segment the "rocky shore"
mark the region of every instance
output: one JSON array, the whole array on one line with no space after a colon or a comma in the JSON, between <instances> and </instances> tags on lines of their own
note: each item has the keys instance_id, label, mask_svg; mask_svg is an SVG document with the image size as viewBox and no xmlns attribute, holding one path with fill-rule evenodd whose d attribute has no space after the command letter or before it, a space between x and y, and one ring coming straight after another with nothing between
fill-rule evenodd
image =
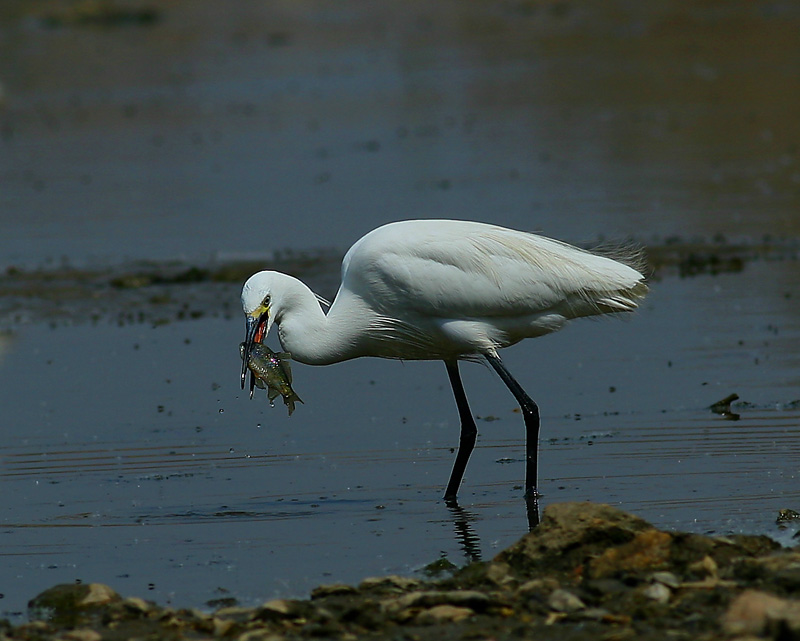
<instances>
[{"instance_id":1,"label":"rocky shore","mask_svg":"<svg viewBox=\"0 0 800 641\"><path fill-rule=\"evenodd\" d=\"M252 608L227 605L212 612L159 606L138 597L122 597L103 584L62 585L49 589L29 602L29 622L15 626L0 622L0 639L92 641L126 639L232 639L246 641L306 638L430 640L524 638L555 640L691 639L695 640L767 638L782 641L800 640L800 546L785 549L766 536L734 536L714 537L657 530L644 520L609 506L586 503L563 503L546 507L540 526L488 562L472 563L445 579L431 580L394 576L364 579L358 586L335 584L318 586L306 600L277 599Z\"/></svg>"}]
</instances>

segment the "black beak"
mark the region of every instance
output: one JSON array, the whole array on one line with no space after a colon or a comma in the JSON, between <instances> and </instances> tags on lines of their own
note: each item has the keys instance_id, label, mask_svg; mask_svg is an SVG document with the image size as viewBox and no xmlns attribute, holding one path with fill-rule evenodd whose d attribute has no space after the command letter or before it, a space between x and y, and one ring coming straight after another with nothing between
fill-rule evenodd
<instances>
[{"instance_id":1,"label":"black beak","mask_svg":"<svg viewBox=\"0 0 800 641\"><path fill-rule=\"evenodd\" d=\"M247 316L246 325L246 334L245 339L242 345L242 355L241 387L244 389L246 376L248 368L249 357L255 340L255 336L260 322L260 318L254 318L250 316Z\"/></svg>"}]
</instances>

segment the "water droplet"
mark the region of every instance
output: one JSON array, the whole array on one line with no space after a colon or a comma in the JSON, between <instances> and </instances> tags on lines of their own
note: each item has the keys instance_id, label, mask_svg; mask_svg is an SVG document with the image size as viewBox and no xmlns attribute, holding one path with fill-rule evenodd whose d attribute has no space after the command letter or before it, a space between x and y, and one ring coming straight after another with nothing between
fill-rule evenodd
<instances>
[{"instance_id":1,"label":"water droplet","mask_svg":"<svg viewBox=\"0 0 800 641\"><path fill-rule=\"evenodd\" d=\"M257 424L257 429L260 429L262 426L262 424L260 423Z\"/></svg>"},{"instance_id":2,"label":"water droplet","mask_svg":"<svg viewBox=\"0 0 800 641\"><path fill-rule=\"evenodd\" d=\"M220 408L219 411L220 414L224 413L224 409Z\"/></svg>"},{"instance_id":3,"label":"water droplet","mask_svg":"<svg viewBox=\"0 0 800 641\"><path fill-rule=\"evenodd\" d=\"M229 450L229 453L232 454L235 452L234 448L231 447Z\"/></svg>"}]
</instances>

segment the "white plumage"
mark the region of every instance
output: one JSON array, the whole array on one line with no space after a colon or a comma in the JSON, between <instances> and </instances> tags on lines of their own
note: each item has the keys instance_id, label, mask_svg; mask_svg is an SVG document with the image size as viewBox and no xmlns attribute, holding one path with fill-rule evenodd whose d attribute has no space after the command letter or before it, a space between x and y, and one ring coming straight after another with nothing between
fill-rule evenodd
<instances>
[{"instance_id":1,"label":"white plumage","mask_svg":"<svg viewBox=\"0 0 800 641\"><path fill-rule=\"evenodd\" d=\"M325 315L318 299L300 280L278 272L262 271L249 278L242 290L242 305L249 322L246 343L262 339L275 323L282 347L301 363L323 365L363 356L408 359L445 360L462 417L462 451L464 446L464 431L472 432L465 399L460 400L457 361L485 356L524 406L530 401L499 360L497 350L526 338L539 336L559 329L572 318L634 310L647 289L635 255L617 260L541 236L482 223L450 220L412 220L387 224L365 235L350 248L343 260L341 286L329 311ZM453 499L462 473L454 469L446 497ZM535 495L535 478L528 478L528 495ZM526 414L529 440L529 477L532 427Z\"/></svg>"}]
</instances>

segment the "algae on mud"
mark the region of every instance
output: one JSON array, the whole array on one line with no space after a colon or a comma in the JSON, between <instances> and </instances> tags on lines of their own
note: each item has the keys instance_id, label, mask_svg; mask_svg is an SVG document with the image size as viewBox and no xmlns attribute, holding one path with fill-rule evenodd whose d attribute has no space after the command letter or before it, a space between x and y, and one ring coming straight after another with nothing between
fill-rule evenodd
<instances>
[{"instance_id":1,"label":"algae on mud","mask_svg":"<svg viewBox=\"0 0 800 641\"><path fill-rule=\"evenodd\" d=\"M252 608L229 605L212 612L159 606L137 597L122 598L110 588L97 584L53 587L32 600L29 607L34 620L17 626L4 625L3 638L14 640L69 638L96 641L101 639L222 637L244 641L308 637L430 640L484 638L527 638L584 641L599 639L726 639L745 634L779 640L800 639L800 548L786 549L764 536L713 537L657 530L644 520L607 505L587 503L566 503L547 506L540 526L488 562L474 562L446 579L433 581L393 576L365 579L357 586L338 584L320 586L306 599L276 599Z\"/></svg>"},{"instance_id":2,"label":"algae on mud","mask_svg":"<svg viewBox=\"0 0 800 641\"><path fill-rule=\"evenodd\" d=\"M342 253L334 248L307 252L279 251L260 260L219 259L202 263L190 263L182 261L152 261L78 267L67 264L29 269L10 267L0 273L0 326L27 322L33 314L53 322L82 322L110 318L120 323L141 322L168 322L211 315L228 315L239 311L233 309L241 283L255 271L270 269L289 273L307 282L330 298L335 294ZM689 277L741 272L748 264L758 261L796 261L800 256L800 244L784 239L765 239L748 242L729 242L723 237L706 240L692 240L673 237L662 240L635 239L644 246L650 279L657 280L669 276Z\"/></svg>"}]
</instances>

